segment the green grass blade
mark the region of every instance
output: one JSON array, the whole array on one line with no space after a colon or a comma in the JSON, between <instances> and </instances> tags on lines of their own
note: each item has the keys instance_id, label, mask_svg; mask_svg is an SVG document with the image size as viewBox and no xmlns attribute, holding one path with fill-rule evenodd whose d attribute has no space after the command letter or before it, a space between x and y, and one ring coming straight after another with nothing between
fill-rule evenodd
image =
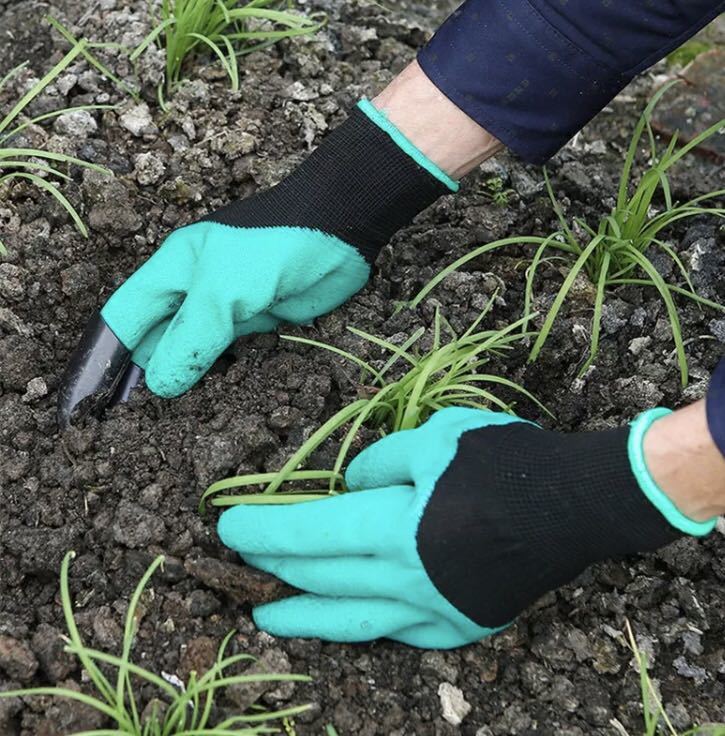
<instances>
[{"instance_id":1,"label":"green grass blade","mask_svg":"<svg viewBox=\"0 0 725 736\"><path fill-rule=\"evenodd\" d=\"M354 354L332 345L319 341L313 339L289 335L280 335L281 339L323 349L333 353L357 365L370 374L376 382L381 380L380 374L368 363Z\"/></svg>"},{"instance_id":2,"label":"green grass blade","mask_svg":"<svg viewBox=\"0 0 725 736\"><path fill-rule=\"evenodd\" d=\"M50 193L64 208L75 224L77 229L85 237L89 236L87 230L79 215L73 206L65 196L53 184L38 176L30 173L18 172L14 172L3 178L6 180L10 178L17 179L27 179L36 186Z\"/></svg>"},{"instance_id":3,"label":"green grass blade","mask_svg":"<svg viewBox=\"0 0 725 736\"><path fill-rule=\"evenodd\" d=\"M670 322L680 370L683 387L687 386L689 379L689 374L687 361L678 313L668 287L657 270L647 258L636 249L630 246L626 250L645 272L659 292L665 304Z\"/></svg>"},{"instance_id":4,"label":"green grass blade","mask_svg":"<svg viewBox=\"0 0 725 736\"><path fill-rule=\"evenodd\" d=\"M529 357L530 362L534 361L538 356L551 331L553 324L557 317L561 308L579 273L584 267L587 261L601 242L603 236L597 236L586 247L573 265L557 295L548 313L541 330L536 340Z\"/></svg>"},{"instance_id":5,"label":"green grass blade","mask_svg":"<svg viewBox=\"0 0 725 736\"><path fill-rule=\"evenodd\" d=\"M598 279L592 322L590 349L589 355L579 373L580 378L585 374L595 359L599 349L599 345L603 306L609 271L611 260L611 253L605 252Z\"/></svg>"},{"instance_id":6,"label":"green grass blade","mask_svg":"<svg viewBox=\"0 0 725 736\"><path fill-rule=\"evenodd\" d=\"M421 289L409 304L409 308L415 308L425 299L430 292L452 273L470 261L480 256L503 247L510 245L539 245L547 239L538 237L509 237L492 242L476 248L470 251L443 269Z\"/></svg>"},{"instance_id":7,"label":"green grass blade","mask_svg":"<svg viewBox=\"0 0 725 736\"><path fill-rule=\"evenodd\" d=\"M0 133L3 133L16 118L29 104L34 98L38 95L62 73L83 51L83 46L80 42L70 51L47 73L27 91L16 104L0 121Z\"/></svg>"}]
</instances>

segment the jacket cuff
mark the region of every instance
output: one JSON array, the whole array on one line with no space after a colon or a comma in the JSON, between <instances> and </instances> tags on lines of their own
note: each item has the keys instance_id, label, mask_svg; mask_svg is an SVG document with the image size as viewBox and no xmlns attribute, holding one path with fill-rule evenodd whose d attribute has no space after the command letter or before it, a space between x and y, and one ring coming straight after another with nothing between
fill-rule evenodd
<instances>
[{"instance_id":1,"label":"jacket cuff","mask_svg":"<svg viewBox=\"0 0 725 736\"><path fill-rule=\"evenodd\" d=\"M548 159L608 103L638 73L666 55L722 11L725 3L714 0L664 0L660 2L615 2L599 0L465 0L418 55L419 64L433 83L457 106L527 162L541 163Z\"/></svg>"}]
</instances>

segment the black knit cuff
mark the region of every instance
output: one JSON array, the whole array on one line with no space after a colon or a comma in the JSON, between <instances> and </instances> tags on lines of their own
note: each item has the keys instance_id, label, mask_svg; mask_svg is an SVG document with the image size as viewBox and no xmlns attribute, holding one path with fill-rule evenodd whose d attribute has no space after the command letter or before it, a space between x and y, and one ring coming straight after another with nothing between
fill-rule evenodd
<instances>
[{"instance_id":1,"label":"black knit cuff","mask_svg":"<svg viewBox=\"0 0 725 736\"><path fill-rule=\"evenodd\" d=\"M328 233L355 247L369 263L373 262L380 250L398 230L410 224L415 216L450 189L403 150L387 132L373 122L360 108L356 107L347 120L330 134L320 146L287 178L278 185L249 199L234 202L203 219L237 227L304 227Z\"/></svg>"}]
</instances>

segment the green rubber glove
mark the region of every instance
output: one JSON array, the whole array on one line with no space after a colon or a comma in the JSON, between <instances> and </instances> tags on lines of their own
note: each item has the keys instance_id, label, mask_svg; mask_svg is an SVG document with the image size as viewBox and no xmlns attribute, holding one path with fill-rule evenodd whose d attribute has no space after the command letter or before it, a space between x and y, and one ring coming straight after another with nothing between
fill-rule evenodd
<instances>
[{"instance_id":1,"label":"green rubber glove","mask_svg":"<svg viewBox=\"0 0 725 736\"><path fill-rule=\"evenodd\" d=\"M452 648L484 638L510 623L518 613L544 593L571 580L589 564L610 556L653 549L674 540L680 533L705 534L715 523L698 523L683 517L654 483L643 463L642 438L648 426L663 414L660 409L641 416L630 429L571 435L549 432L505 414L462 408L440 410L420 428L387 436L361 453L350 465L345 478L351 493L321 501L288 506L238 506L223 513L217 526L221 539L249 564L273 574L307 593L255 608L253 616L258 626L274 635L310 637L347 643L385 637L423 648Z\"/></svg>"},{"instance_id":2,"label":"green rubber glove","mask_svg":"<svg viewBox=\"0 0 725 736\"><path fill-rule=\"evenodd\" d=\"M291 176L272 189L230 205L172 233L155 254L113 294L101 312L102 319L126 349L134 351L134 362L146 368L146 383L153 392L165 397L177 396L191 387L238 336L272 330L281 322L306 323L343 303L366 283L374 257L391 236L442 194L458 186L416 149L368 101L364 101Z\"/></svg>"}]
</instances>

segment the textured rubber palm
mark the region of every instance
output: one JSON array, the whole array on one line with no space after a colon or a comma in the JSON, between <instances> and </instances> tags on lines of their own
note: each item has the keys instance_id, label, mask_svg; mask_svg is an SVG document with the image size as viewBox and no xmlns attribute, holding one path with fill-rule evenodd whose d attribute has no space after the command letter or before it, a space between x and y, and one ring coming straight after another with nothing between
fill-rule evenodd
<instances>
[{"instance_id":1,"label":"textured rubber palm","mask_svg":"<svg viewBox=\"0 0 725 736\"><path fill-rule=\"evenodd\" d=\"M241 335L272 330L281 322L304 323L337 307L366 283L370 267L354 248L327 234L302 228L236 228L214 222L204 221L173 232L159 250L114 293L102 310L103 318L123 343L134 352L134 360L146 368L146 384L159 396L172 397L183 393L205 373L228 345ZM169 319L168 326L158 328Z\"/></svg>"}]
</instances>

